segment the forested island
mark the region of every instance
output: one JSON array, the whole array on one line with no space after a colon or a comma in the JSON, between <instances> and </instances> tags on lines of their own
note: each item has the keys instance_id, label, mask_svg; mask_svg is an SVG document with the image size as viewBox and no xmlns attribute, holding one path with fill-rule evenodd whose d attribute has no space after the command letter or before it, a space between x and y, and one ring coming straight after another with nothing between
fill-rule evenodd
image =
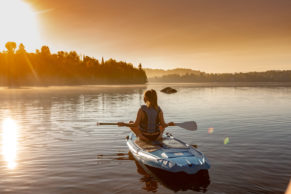
<instances>
[{"instance_id":1,"label":"forested island","mask_svg":"<svg viewBox=\"0 0 291 194\"><path fill-rule=\"evenodd\" d=\"M48 46L42 46L40 50L38 50L34 53L30 53L25 50L25 46L23 44L19 44L18 49L15 42L8 42L5 46L7 51L0 52L0 85L3 86L15 87L24 86L39 86L62 85L80 85L103 84L143 84L147 82L147 77L145 72L142 68L141 63L137 69L130 63L128 63L111 59L104 61L104 58L100 61L92 57L86 56L80 56L74 51L68 52L60 51L55 54L51 53Z\"/></svg>"},{"instance_id":2,"label":"forested island","mask_svg":"<svg viewBox=\"0 0 291 194\"><path fill-rule=\"evenodd\" d=\"M214 73L216 74L202 72L193 74L191 73L183 75L175 74L170 74L158 77L153 77L149 78L150 83L151 82L155 82L174 83L191 83L214 82L291 82L291 70L285 70L279 71L272 70L274 71L259 72L237 73Z\"/></svg>"}]
</instances>

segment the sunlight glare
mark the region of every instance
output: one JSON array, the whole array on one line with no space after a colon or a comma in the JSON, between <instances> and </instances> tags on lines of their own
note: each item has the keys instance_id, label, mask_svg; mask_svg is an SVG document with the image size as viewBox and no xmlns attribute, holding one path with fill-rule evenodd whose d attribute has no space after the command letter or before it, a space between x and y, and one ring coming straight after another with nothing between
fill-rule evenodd
<instances>
[{"instance_id":1,"label":"sunlight glare","mask_svg":"<svg viewBox=\"0 0 291 194\"><path fill-rule=\"evenodd\" d=\"M17 153L18 137L18 127L15 121L10 118L7 118L3 120L2 125L2 154L5 162L6 160L7 164L7 167L10 169L14 169L16 166L17 165L16 160Z\"/></svg>"},{"instance_id":2,"label":"sunlight glare","mask_svg":"<svg viewBox=\"0 0 291 194\"><path fill-rule=\"evenodd\" d=\"M17 44L22 43L26 46L27 50L32 51L40 46L40 40L39 31L37 25L37 20L36 15L29 5L22 0L0 0L0 23L1 27L0 34L0 48L5 49L5 43L9 41L17 42Z\"/></svg>"}]
</instances>

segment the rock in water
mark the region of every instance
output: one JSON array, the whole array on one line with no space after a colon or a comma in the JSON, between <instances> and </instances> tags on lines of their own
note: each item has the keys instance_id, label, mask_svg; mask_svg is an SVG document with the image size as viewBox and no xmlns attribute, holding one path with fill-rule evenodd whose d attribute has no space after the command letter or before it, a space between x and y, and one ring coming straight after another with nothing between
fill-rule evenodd
<instances>
[{"instance_id":1,"label":"rock in water","mask_svg":"<svg viewBox=\"0 0 291 194\"><path fill-rule=\"evenodd\" d=\"M177 91L177 90L170 87L167 87L163 89L162 88L161 92L169 94L176 93Z\"/></svg>"}]
</instances>

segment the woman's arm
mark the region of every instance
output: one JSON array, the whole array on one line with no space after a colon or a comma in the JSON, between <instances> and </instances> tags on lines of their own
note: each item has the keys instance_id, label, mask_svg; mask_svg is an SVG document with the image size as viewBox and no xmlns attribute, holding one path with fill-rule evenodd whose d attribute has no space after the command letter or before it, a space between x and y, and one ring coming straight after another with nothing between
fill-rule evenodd
<instances>
[{"instance_id":1,"label":"woman's arm","mask_svg":"<svg viewBox=\"0 0 291 194\"><path fill-rule=\"evenodd\" d=\"M138 127L141 121L142 115L142 111L140 108L137 114L136 121L134 122L127 123L119 122L118 125L119 126L135 127Z\"/></svg>"},{"instance_id":2,"label":"woman's arm","mask_svg":"<svg viewBox=\"0 0 291 194\"><path fill-rule=\"evenodd\" d=\"M161 110L159 114L159 116L160 122L162 127L165 128L169 126L174 126L175 125L174 122L165 123L167 122L165 122L162 110Z\"/></svg>"},{"instance_id":3,"label":"woman's arm","mask_svg":"<svg viewBox=\"0 0 291 194\"><path fill-rule=\"evenodd\" d=\"M142 116L142 112L141 108L140 108L137 114L137 115L136 119L134 123L130 123L126 124L126 126L131 127L138 127L140 124Z\"/></svg>"}]
</instances>

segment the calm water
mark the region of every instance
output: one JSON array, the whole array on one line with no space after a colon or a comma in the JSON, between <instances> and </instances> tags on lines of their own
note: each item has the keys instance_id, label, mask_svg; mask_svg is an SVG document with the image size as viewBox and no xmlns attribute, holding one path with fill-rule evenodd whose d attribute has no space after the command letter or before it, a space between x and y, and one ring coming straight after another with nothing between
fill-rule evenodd
<instances>
[{"instance_id":1,"label":"calm water","mask_svg":"<svg viewBox=\"0 0 291 194\"><path fill-rule=\"evenodd\" d=\"M167 180L161 180L151 173L146 171L137 164L128 153L125 138L129 132L129 128L107 127L97 127L95 123L99 121L110 122L134 120L139 106L143 103L142 96L145 89L150 88L161 89L162 85L134 86L127 87L121 86L102 87L98 86L14 89L0 89L0 104L1 140L0 147L2 155L0 157L0 193L136 193L145 193L149 192L170 193L175 191L189 193L196 192L219 193L284 193L291 176L291 87L199 87L181 84L175 86L179 93L170 95L159 93L159 103L163 110L167 121L183 121L194 120L198 123L199 131L192 132L173 127L166 130L187 143L197 145L199 150L207 156L212 166L209 172L209 182L202 184L194 178L188 186L167 184Z\"/></svg>"}]
</instances>

